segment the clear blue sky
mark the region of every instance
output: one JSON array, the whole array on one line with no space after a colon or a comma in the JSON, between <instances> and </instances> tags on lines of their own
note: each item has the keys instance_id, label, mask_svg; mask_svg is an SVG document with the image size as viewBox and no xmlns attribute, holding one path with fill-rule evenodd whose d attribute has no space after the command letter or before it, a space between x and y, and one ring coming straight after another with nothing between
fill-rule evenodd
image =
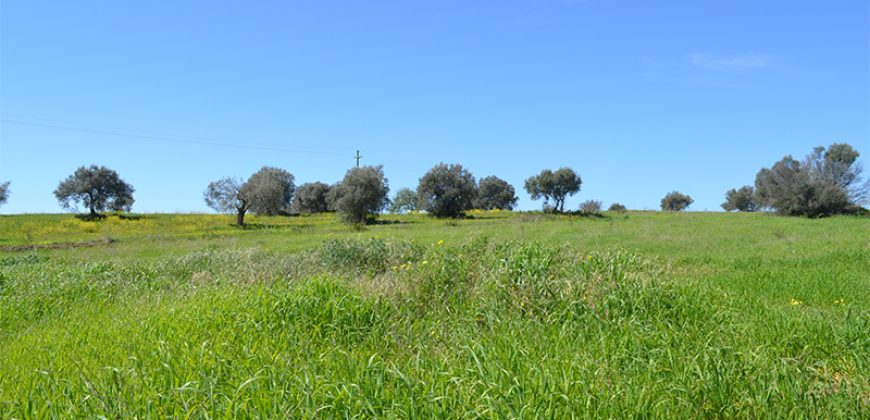
<instances>
[{"instance_id":1,"label":"clear blue sky","mask_svg":"<svg viewBox=\"0 0 870 420\"><path fill-rule=\"evenodd\" d=\"M695 197L694 210L719 210L726 189L752 183L756 172L787 154L803 157L814 146L846 141L856 147L870 167L870 8L867 1L606 1L602 0L396 1L71 1L3 0L0 7L0 179L12 181L10 201L0 209L2 213L61 211L51 191L78 166L94 163L111 167L136 188L134 212L207 211L201 195L208 182L226 176L246 177L264 165L277 166L295 173L297 185L309 181L336 182L352 164L354 150L361 149L364 164L383 164L393 192L402 187L415 187L419 177L437 162L462 163L478 177L496 174L516 186L522 210L540 208L522 189L522 180L544 168L572 167L583 176L582 191L566 203L572 208L585 199L621 202L634 209L656 209L663 194L675 189Z\"/></svg>"}]
</instances>

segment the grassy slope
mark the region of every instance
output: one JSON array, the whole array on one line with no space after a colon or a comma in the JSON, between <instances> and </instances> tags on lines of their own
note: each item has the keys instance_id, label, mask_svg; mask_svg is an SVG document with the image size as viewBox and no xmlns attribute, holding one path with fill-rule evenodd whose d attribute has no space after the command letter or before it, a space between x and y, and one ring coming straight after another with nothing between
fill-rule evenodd
<instances>
[{"instance_id":1,"label":"grassy slope","mask_svg":"<svg viewBox=\"0 0 870 420\"><path fill-rule=\"evenodd\" d=\"M476 219L448 223L419 216L385 217L401 223L377 225L358 233L335 223L330 216L252 219L255 228L241 230L229 225L227 216L147 215L137 220L110 219L96 224L60 215L0 216L0 246L85 241L110 236L119 242L103 247L5 253L0 275L0 417L33 414L117 414L165 415L245 413L311 415L315 412L407 417L415 413L496 416L651 413L663 416L732 415L869 415L870 391L870 220L854 218L811 220L773 217L760 214L640 213L596 219L497 213L475 214ZM646 276L646 263L657 267L652 284L606 292L579 312L565 296L539 298L543 313L527 310L537 285L566 270L582 289L594 283L576 270L592 251L606 284L619 282L611 267ZM298 258L287 253L318 248L333 238L364 240L383 238L367 245L389 244L377 258L397 260L368 274L356 274L354 261L320 267L329 252ZM413 269L402 269L391 244L413 240L422 250ZM511 271L494 272L500 261L546 267L541 277L512 277ZM489 259L508 240L519 241L500 259ZM635 252L639 262L624 261L618 248ZM526 242L543 242L531 255ZM452 290L468 291L460 296L442 294Z\"/></svg>"}]
</instances>

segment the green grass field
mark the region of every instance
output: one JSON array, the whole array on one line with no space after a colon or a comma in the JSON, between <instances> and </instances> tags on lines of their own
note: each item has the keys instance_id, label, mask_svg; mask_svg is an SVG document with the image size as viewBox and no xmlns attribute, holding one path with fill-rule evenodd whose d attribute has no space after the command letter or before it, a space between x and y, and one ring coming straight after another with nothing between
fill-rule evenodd
<instances>
[{"instance_id":1,"label":"green grass field","mask_svg":"<svg viewBox=\"0 0 870 420\"><path fill-rule=\"evenodd\" d=\"M67 215L0 216L0 418L89 417L330 417L446 418L695 417L870 418L870 218L838 217L815 220L751 214L633 212L594 218L503 212L472 212L470 219L448 222L417 215L381 217L380 223L358 231L337 223L331 215L292 217L251 217L248 229L233 227L229 215L140 215L88 223Z\"/></svg>"}]
</instances>

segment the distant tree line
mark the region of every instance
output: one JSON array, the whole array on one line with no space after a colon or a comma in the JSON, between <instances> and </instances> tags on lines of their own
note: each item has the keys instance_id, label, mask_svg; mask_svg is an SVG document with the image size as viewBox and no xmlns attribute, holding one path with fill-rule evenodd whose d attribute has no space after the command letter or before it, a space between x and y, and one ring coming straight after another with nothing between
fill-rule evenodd
<instances>
[{"instance_id":1,"label":"distant tree line","mask_svg":"<svg viewBox=\"0 0 870 420\"><path fill-rule=\"evenodd\" d=\"M244 216L249 211L258 214L279 214L283 213L308 214L334 211L345 221L352 224L363 224L371 222L385 209L393 213L423 211L437 218L460 218L470 209L495 210L513 210L518 200L514 187L496 176L488 176L477 181L471 172L459 164L438 163L420 178L416 190L401 188L391 201L388 197L390 188L381 166L364 166L349 170L341 181L333 185L317 182L304 184L297 189L293 186L293 176L283 170L265 167L245 181L226 178L210 183L204 194L207 205L217 211L235 213L237 224L244 225ZM580 177L570 168L562 168L554 172L546 170L526 181L534 198L545 198L545 211L563 212L565 198L580 190Z\"/></svg>"},{"instance_id":2,"label":"distant tree line","mask_svg":"<svg viewBox=\"0 0 870 420\"><path fill-rule=\"evenodd\" d=\"M245 180L229 177L210 182L202 195L207 206L219 212L235 214L237 225L244 225L247 213L267 215L337 212L344 222L362 224L373 221L385 208L394 213L423 211L437 218L460 218L470 209L495 210L513 210L518 200L514 187L504 180L494 176L487 176L477 181L470 171L459 164L438 163L420 178L416 190L401 188L392 200L388 199L389 185L381 166L364 166L349 170L341 181L333 185L320 182L312 182L296 187L294 175L283 169L265 166ZM64 209L78 211L80 204L94 217L105 211L129 211L133 203L133 186L123 181L115 171L102 166L79 167L71 176L61 182L55 192L56 197ZM572 168L563 167L554 171L546 169L526 180L524 187L534 200L543 199L544 212L563 213L566 199L580 191L582 180ZM589 200L580 205L579 214L596 215L600 213L602 205L601 201ZM9 193L9 181L0 185L0 204L6 203ZM625 206L613 202L608 211L625 212ZM669 210L681 210L684 206L668 206Z\"/></svg>"},{"instance_id":3,"label":"distant tree line","mask_svg":"<svg viewBox=\"0 0 870 420\"><path fill-rule=\"evenodd\" d=\"M363 166L348 170L343 179L332 185L321 182L312 182L296 187L294 175L283 169L265 166L245 180L228 177L209 183L203 195L206 204L216 211L235 214L237 225L244 225L247 213L268 215L336 212L342 220L352 224L371 223L382 212L401 213L421 211L438 218L461 218L471 209L496 210L513 210L518 200L514 186L495 176L487 176L478 181L468 169L459 164L438 163L420 178L416 189L404 188L397 191L393 199L389 199L390 186L381 166ZM802 162L788 156L757 173L754 185L728 190L722 207L727 211L745 211L771 210L779 214L815 217L864 211L860 206L870 197L870 180L862 183L863 168L858 160L859 153L847 143L815 148ZM63 208L76 211L83 207L91 217L107 211L129 211L134 203L134 187L121 179L117 172L103 166L79 167L73 174L60 182L54 194ZM581 176L568 166L556 170L546 169L526 179L523 186L533 200L542 199L544 212L564 213L566 200L580 191L582 184ZM682 211L694 202L689 195L674 190L663 197L660 204L663 211ZM585 200L574 215L599 215L604 207L599 200ZM0 205L6 203L10 193L9 182L0 183ZM625 206L614 202L607 211L626 212Z\"/></svg>"}]
</instances>

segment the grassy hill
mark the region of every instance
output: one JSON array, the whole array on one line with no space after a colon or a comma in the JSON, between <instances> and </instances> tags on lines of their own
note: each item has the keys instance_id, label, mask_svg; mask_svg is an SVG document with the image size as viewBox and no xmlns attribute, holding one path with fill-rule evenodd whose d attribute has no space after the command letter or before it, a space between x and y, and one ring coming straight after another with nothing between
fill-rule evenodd
<instances>
[{"instance_id":1,"label":"grassy hill","mask_svg":"<svg viewBox=\"0 0 870 420\"><path fill-rule=\"evenodd\" d=\"M397 417L623 417L631 414L664 417L869 417L870 408L870 219L847 217L813 220L753 214L633 212L594 218L503 212L472 212L470 220L438 221L419 215L381 217L380 223L358 231L337 223L331 215L292 217L251 217L248 228L238 229L227 215L134 215L87 222L68 215L0 215L0 417L138 416Z\"/></svg>"}]
</instances>

